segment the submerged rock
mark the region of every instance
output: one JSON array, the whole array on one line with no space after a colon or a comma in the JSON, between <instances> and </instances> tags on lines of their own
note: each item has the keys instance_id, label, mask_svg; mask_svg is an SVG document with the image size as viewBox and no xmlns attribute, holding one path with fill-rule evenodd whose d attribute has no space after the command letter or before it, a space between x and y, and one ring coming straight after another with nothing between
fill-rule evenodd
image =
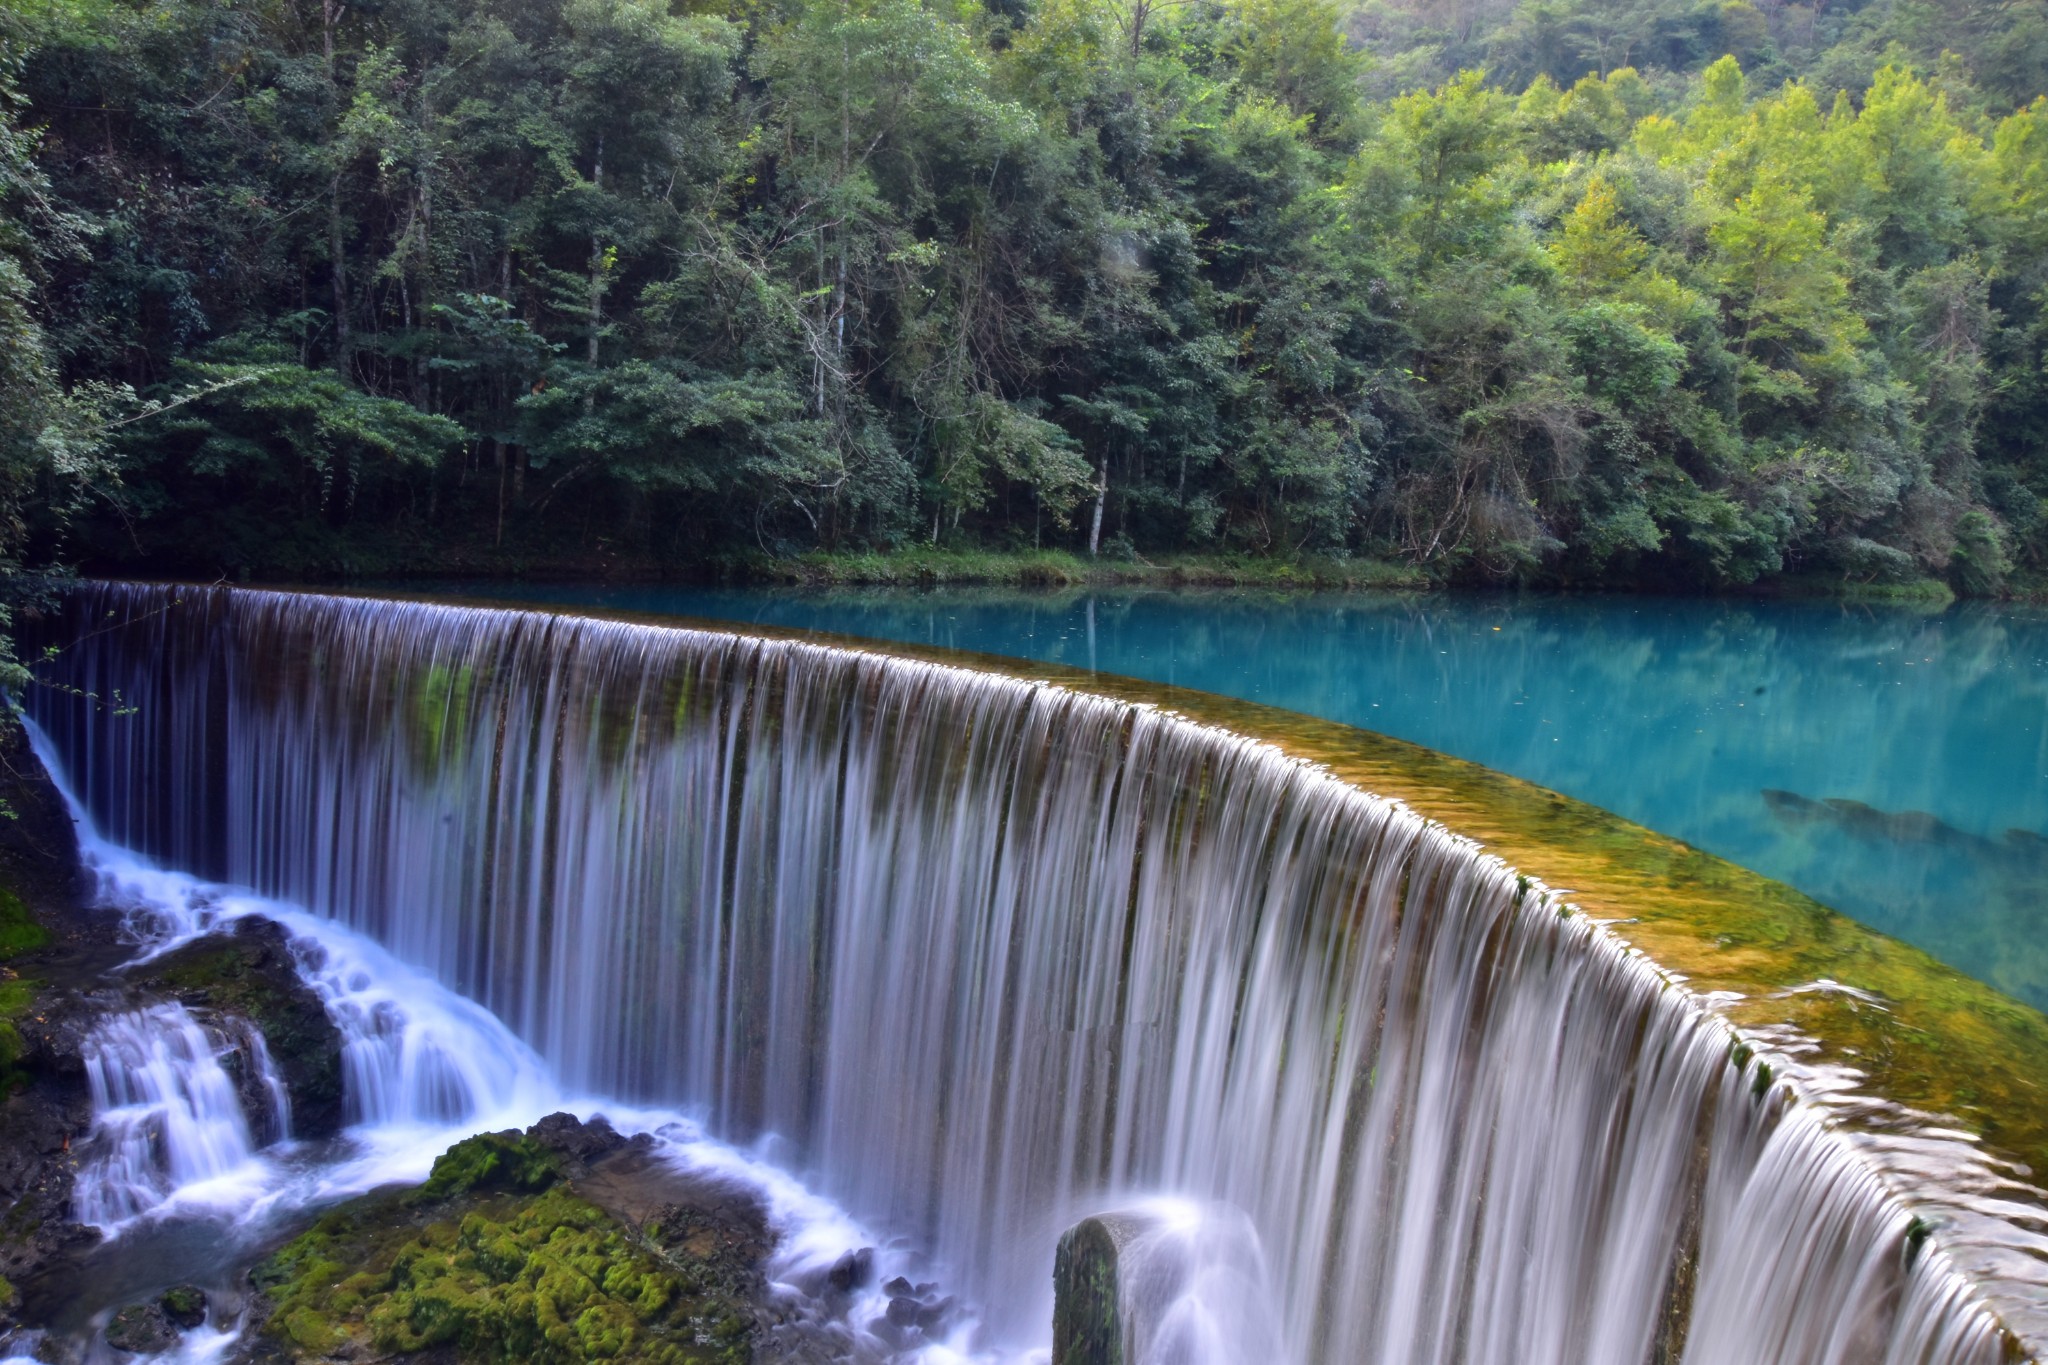
<instances>
[{"instance_id":1,"label":"submerged rock","mask_svg":"<svg viewBox=\"0 0 2048 1365\"><path fill-rule=\"evenodd\" d=\"M451 1362L568 1362L594 1359L654 1365L707 1365L748 1360L759 1315L762 1264L773 1243L755 1196L671 1167L646 1138L624 1139L605 1123L554 1115L526 1130L471 1137L442 1154L428 1183L415 1191L379 1193L343 1204L255 1268L250 1277L257 1294L243 1360L390 1359L425 1355Z\"/></svg>"},{"instance_id":2,"label":"submerged rock","mask_svg":"<svg viewBox=\"0 0 2048 1365\"><path fill-rule=\"evenodd\" d=\"M874 1248L864 1247L846 1253L837 1260L827 1273L827 1280L831 1289L839 1293L848 1293L867 1286L872 1281L874 1273Z\"/></svg>"},{"instance_id":3,"label":"submerged rock","mask_svg":"<svg viewBox=\"0 0 2048 1365\"><path fill-rule=\"evenodd\" d=\"M284 1081L291 1102L293 1137L319 1139L337 1134L343 1119L342 1035L329 1018L319 997L300 977L287 931L272 920L252 916L237 921L226 931L197 939L150 963L137 974L136 986L176 999L190 1008L246 1021L258 1031ZM244 1110L252 1115L263 1113L263 1096L245 1096ZM254 1067L245 1067L238 1078L255 1085Z\"/></svg>"},{"instance_id":4,"label":"submerged rock","mask_svg":"<svg viewBox=\"0 0 2048 1365\"><path fill-rule=\"evenodd\" d=\"M107 1343L115 1349L136 1354L152 1354L164 1351L175 1345L178 1339L178 1330L159 1303L129 1305L116 1311L105 1333Z\"/></svg>"},{"instance_id":5,"label":"submerged rock","mask_svg":"<svg viewBox=\"0 0 2048 1365\"><path fill-rule=\"evenodd\" d=\"M180 1285L166 1291L157 1299L157 1305L175 1327L187 1330L201 1325L207 1317L208 1305L204 1291L193 1285Z\"/></svg>"}]
</instances>

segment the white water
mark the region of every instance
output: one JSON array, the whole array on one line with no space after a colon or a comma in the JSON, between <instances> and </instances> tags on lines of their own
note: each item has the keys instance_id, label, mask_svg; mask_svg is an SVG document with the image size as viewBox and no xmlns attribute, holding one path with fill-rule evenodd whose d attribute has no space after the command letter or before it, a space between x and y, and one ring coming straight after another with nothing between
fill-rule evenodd
<instances>
[{"instance_id":1,"label":"white water","mask_svg":"<svg viewBox=\"0 0 2048 1365\"><path fill-rule=\"evenodd\" d=\"M71 686L141 708L119 720L54 690L31 698L94 812L117 834L177 864L256 887L377 942L420 975L476 998L568 1087L696 1111L713 1134L774 1149L856 1215L939 1259L989 1311L987 1342L1026 1349L1045 1339L1052 1240L1080 1214L1159 1194L1243 1211L1277 1328L1262 1355L1286 1361L1947 1365L2001 1358L1987 1293L2014 1327L2041 1330L2038 1204L1997 1172L1968 1200L1841 1129L1835 1109L1730 1063L1732 1033L1699 998L1463 841L1254 743L1148 710L976 673L820 647L526 614L259 593L106 587L79 594L80 646L61 662ZM445 1050L420 1049L393 1113L452 1113ZM1972 1278L1961 1277L1941 1234L1908 1258L1909 1200L1962 1231ZM1226 1304L1175 1297L1189 1340L1228 1340ZM391 977L337 973L355 991Z\"/></svg>"},{"instance_id":2,"label":"white water","mask_svg":"<svg viewBox=\"0 0 2048 1365\"><path fill-rule=\"evenodd\" d=\"M705 1136L700 1125L680 1113L571 1094L558 1085L549 1067L494 1016L345 927L287 903L166 869L100 836L68 786L60 757L32 724L31 737L74 813L82 857L103 906L118 910L141 964L250 915L272 919L290 931L299 974L319 995L343 1036L347 1133L327 1151L308 1155L286 1140L260 1147L220 1057L231 1047L249 1047L270 1091L273 1132L289 1139L289 1102L259 1036L220 1041L176 1002L106 1016L85 1048L96 1113L93 1156L81 1169L75 1192L78 1219L115 1238L149 1220L210 1219L251 1243L295 1214L377 1188L422 1181L439 1153L473 1133L526 1127L549 1113L602 1114L623 1134L652 1133L677 1169L754 1191L777 1241L766 1269L773 1291L818 1340L835 1341L847 1359L938 1365L1008 1359L968 1347L978 1319L964 1306L931 1331L894 1345L866 1330L889 1306L881 1285L895 1276L935 1273L931 1260L902 1247L877 1247L874 1233L768 1159ZM240 1325L209 1322L186 1333L160 1365L208 1365L235 1345ZM874 1250L876 1268L869 1283L843 1300L817 1302L816 1288L836 1261L861 1247ZM31 1355L0 1358L0 1365L37 1365Z\"/></svg>"},{"instance_id":3,"label":"white water","mask_svg":"<svg viewBox=\"0 0 2048 1365\"><path fill-rule=\"evenodd\" d=\"M180 1004L166 1003L108 1016L94 1028L83 1050L96 1116L91 1142L94 1153L79 1169L74 1195L77 1220L111 1233L176 1196L181 1203L216 1204L241 1201L259 1178L250 1121L221 1059L238 1046L247 1052L244 1064L256 1069L270 1097L269 1122L279 1134L289 1133L288 1101L259 1035L227 1041L209 1032Z\"/></svg>"},{"instance_id":4,"label":"white water","mask_svg":"<svg viewBox=\"0 0 2048 1365\"><path fill-rule=\"evenodd\" d=\"M1117 1249L1119 1315L1125 1361L1135 1365L1245 1365L1266 1356L1282 1327L1272 1316L1273 1290L1259 1238L1249 1219L1238 1209L1181 1199L1157 1198L1106 1215L1106 1220L1124 1232Z\"/></svg>"}]
</instances>

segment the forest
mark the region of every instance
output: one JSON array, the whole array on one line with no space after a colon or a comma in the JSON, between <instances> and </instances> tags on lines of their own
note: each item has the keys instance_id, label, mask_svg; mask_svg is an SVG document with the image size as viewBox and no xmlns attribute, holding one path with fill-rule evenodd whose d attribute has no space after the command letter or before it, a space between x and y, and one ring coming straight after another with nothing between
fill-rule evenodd
<instances>
[{"instance_id":1,"label":"forest","mask_svg":"<svg viewBox=\"0 0 2048 1365\"><path fill-rule=\"evenodd\" d=\"M14 582L65 569L290 578L473 571L735 572L764 559L946 547L1063 550L1108 561L1180 554L1395 562L1434 582L1722 590L1783 580L1881 587L1938 580L1967 595L2037 591L2047 577L2048 6L1963 0L1856 5L1522 0L794 0L5 0L0 47L0 545Z\"/></svg>"}]
</instances>

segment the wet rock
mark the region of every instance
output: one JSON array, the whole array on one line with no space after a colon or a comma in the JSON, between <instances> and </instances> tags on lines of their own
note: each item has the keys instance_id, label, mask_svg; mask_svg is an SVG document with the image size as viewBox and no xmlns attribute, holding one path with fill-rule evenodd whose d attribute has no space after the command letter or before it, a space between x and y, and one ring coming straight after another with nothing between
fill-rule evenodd
<instances>
[{"instance_id":1,"label":"wet rock","mask_svg":"<svg viewBox=\"0 0 2048 1365\"><path fill-rule=\"evenodd\" d=\"M576 1161L588 1164L628 1145L628 1140L617 1132L603 1115L598 1115L587 1121L582 1121L567 1113L558 1112L545 1117L526 1130L526 1136L539 1144Z\"/></svg>"},{"instance_id":2,"label":"wet rock","mask_svg":"<svg viewBox=\"0 0 2048 1365\"><path fill-rule=\"evenodd\" d=\"M1123 1365L1124 1324L1121 1315L1120 1254L1147 1226L1143 1220L1116 1213L1088 1217L1068 1229L1057 1243L1054 1272L1055 1298L1052 1365Z\"/></svg>"},{"instance_id":3,"label":"wet rock","mask_svg":"<svg viewBox=\"0 0 2048 1365\"><path fill-rule=\"evenodd\" d=\"M930 1335L937 1334L955 1306L955 1300L950 1297L935 1300L932 1296L935 1286L925 1285L913 1288L900 1276L889 1283L903 1286L903 1292L892 1292L884 1320L900 1332L914 1330Z\"/></svg>"},{"instance_id":4,"label":"wet rock","mask_svg":"<svg viewBox=\"0 0 2048 1365\"><path fill-rule=\"evenodd\" d=\"M19 1292L0 1296L0 1328L41 1319L45 1301L68 1292L77 1261L101 1241L98 1233L71 1220L73 1187L93 1118L81 1047L104 1003L76 991L37 983L11 1022L16 1042L9 1083L0 1102L0 1277Z\"/></svg>"},{"instance_id":5,"label":"wet rock","mask_svg":"<svg viewBox=\"0 0 2048 1365\"><path fill-rule=\"evenodd\" d=\"M293 1136L318 1140L338 1133L343 1117L342 1039L316 993L301 980L288 933L274 921L252 916L237 921L226 931L197 939L148 964L137 973L136 986L212 1015L245 1020L257 1029L285 1084L291 1103ZM236 1078L251 1089L245 1096L244 1110L254 1116L268 1112L268 1098L256 1092L255 1068L244 1066Z\"/></svg>"},{"instance_id":6,"label":"wet rock","mask_svg":"<svg viewBox=\"0 0 2048 1365\"><path fill-rule=\"evenodd\" d=\"M36 1282L54 1267L70 1264L99 1237L69 1220L78 1145L90 1129L91 1107L80 1046L99 1008L91 998L104 972L128 952L111 931L115 917L89 908L89 888L78 859L75 829L59 794L27 745L20 726L0 727L0 798L13 817L0 821L0 1335L35 1316Z\"/></svg>"},{"instance_id":7,"label":"wet rock","mask_svg":"<svg viewBox=\"0 0 2048 1365\"><path fill-rule=\"evenodd\" d=\"M419 1194L427 1201L446 1200L470 1194L500 1191L532 1194L541 1192L558 1182L563 1173L563 1160L559 1153L514 1129L500 1132L479 1134L458 1142L437 1158Z\"/></svg>"},{"instance_id":8,"label":"wet rock","mask_svg":"<svg viewBox=\"0 0 2048 1365\"><path fill-rule=\"evenodd\" d=\"M884 1293L893 1297L916 1297L916 1289L908 1279L899 1275L886 1282L882 1287Z\"/></svg>"},{"instance_id":9,"label":"wet rock","mask_svg":"<svg viewBox=\"0 0 2048 1365\"><path fill-rule=\"evenodd\" d=\"M870 1246L846 1253L827 1272L827 1284L831 1290L844 1294L866 1286L872 1282L874 1274L874 1249Z\"/></svg>"},{"instance_id":10,"label":"wet rock","mask_svg":"<svg viewBox=\"0 0 2048 1365\"><path fill-rule=\"evenodd\" d=\"M168 1321L181 1330L188 1330L202 1325L207 1318L208 1302L205 1293L194 1285L175 1286L159 1297L157 1304Z\"/></svg>"},{"instance_id":11,"label":"wet rock","mask_svg":"<svg viewBox=\"0 0 2048 1365\"><path fill-rule=\"evenodd\" d=\"M79 859L76 829L63 799L30 747L20 725L0 726L0 795L11 815L0 821L0 932L0 959L39 949L53 949L61 956L83 948L105 961L112 937L106 933L110 917L91 908L91 883Z\"/></svg>"},{"instance_id":12,"label":"wet rock","mask_svg":"<svg viewBox=\"0 0 2048 1365\"><path fill-rule=\"evenodd\" d=\"M106 1331L106 1341L115 1349L136 1354L153 1354L167 1350L177 1343L178 1331L159 1304L152 1303L126 1306L116 1312Z\"/></svg>"}]
</instances>

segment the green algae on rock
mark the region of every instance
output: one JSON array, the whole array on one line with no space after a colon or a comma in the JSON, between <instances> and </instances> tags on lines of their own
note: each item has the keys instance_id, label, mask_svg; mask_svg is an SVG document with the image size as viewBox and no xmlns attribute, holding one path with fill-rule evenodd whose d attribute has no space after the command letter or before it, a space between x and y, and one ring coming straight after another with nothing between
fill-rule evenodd
<instances>
[{"instance_id":1,"label":"green algae on rock","mask_svg":"<svg viewBox=\"0 0 2048 1365\"><path fill-rule=\"evenodd\" d=\"M528 1131L481 1135L462 1141L438 1159L428 1183L417 1190L369 1195L334 1210L251 1272L266 1315L251 1354L268 1360L381 1359L428 1353L466 1363L615 1361L649 1365L734 1365L748 1359L755 1325L751 1292L769 1244L759 1210L722 1192L711 1200L695 1198L678 1176L648 1161L648 1143L622 1140L600 1119L584 1125L557 1115ZM725 1210L725 1238L690 1238L665 1229L702 1228L708 1203Z\"/></svg>"},{"instance_id":2,"label":"green algae on rock","mask_svg":"<svg viewBox=\"0 0 2048 1365\"><path fill-rule=\"evenodd\" d=\"M286 930L272 921L254 916L237 921L230 929L185 944L151 963L138 984L174 996L187 1006L238 1016L257 1027L283 1078L291 1100L294 1137L323 1138L340 1131L343 1115L342 1038L316 993L298 976Z\"/></svg>"},{"instance_id":3,"label":"green algae on rock","mask_svg":"<svg viewBox=\"0 0 2048 1365\"><path fill-rule=\"evenodd\" d=\"M1121 1309L1119 1251L1131 1232L1115 1215L1089 1217L1067 1229L1057 1242L1054 1267L1055 1303L1053 1326L1052 1365L1123 1365L1125 1326Z\"/></svg>"}]
</instances>

